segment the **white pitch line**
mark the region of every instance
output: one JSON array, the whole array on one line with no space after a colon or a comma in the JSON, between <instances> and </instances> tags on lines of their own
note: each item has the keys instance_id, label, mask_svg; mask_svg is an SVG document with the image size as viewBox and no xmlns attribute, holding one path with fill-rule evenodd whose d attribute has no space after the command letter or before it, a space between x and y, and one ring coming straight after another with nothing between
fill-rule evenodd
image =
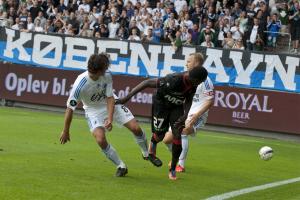
<instances>
[{"instance_id":1,"label":"white pitch line","mask_svg":"<svg viewBox=\"0 0 300 200\"><path fill-rule=\"evenodd\" d=\"M263 185L251 187L239 190L237 190L230 192L214 196L210 197L204 200L222 200L227 199L245 194L261 190L265 190L266 189L275 187L292 183L298 182L300 181L300 177L295 178L291 179L275 182Z\"/></svg>"},{"instance_id":2,"label":"white pitch line","mask_svg":"<svg viewBox=\"0 0 300 200\"><path fill-rule=\"evenodd\" d=\"M250 139L236 138L232 137L220 136L205 134L202 134L208 137L217 138L225 139L230 140L241 141L246 142L261 143L265 144L267 142L258 140ZM271 145L283 146L288 147L299 148L299 145L297 144L294 145L293 143L289 144L285 144L275 143L275 141L270 144ZM261 138L264 139L266 138Z\"/></svg>"}]
</instances>

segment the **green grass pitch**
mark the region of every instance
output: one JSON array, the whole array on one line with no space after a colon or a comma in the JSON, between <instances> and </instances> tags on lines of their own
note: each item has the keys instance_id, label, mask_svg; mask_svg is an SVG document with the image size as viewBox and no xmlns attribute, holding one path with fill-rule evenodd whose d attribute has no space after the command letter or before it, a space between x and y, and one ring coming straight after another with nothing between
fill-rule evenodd
<instances>
[{"instance_id":1,"label":"green grass pitch","mask_svg":"<svg viewBox=\"0 0 300 200\"><path fill-rule=\"evenodd\" d=\"M174 182L169 180L167 176L168 172L167 165L171 157L164 144L159 144L158 154L165 164L160 168L156 168L150 163L142 159L140 151L131 133L126 129L115 125L112 132L108 133L108 140L117 150L120 156L128 166L129 172L127 177L121 178L114 177L115 168L111 162L101 153L89 131L84 117L80 116L74 117L71 129L71 142L64 145L59 144L59 136L63 126L63 114L33 111L24 109L0 107L0 200L36 199L47 200L63 199L95 200L152 199L204 199L216 195L240 189L293 178L300 177L300 147L299 143L288 142L276 140L203 131L195 137L190 139L190 149L186 165L187 173L178 174L178 180ZM271 199L279 200L300 199L300 182L290 184L238 196L232 199L266 200ZM271 146L275 152L274 158L268 162L260 160L257 153L260 147L266 145ZM141 124L150 138L150 124Z\"/></svg>"}]
</instances>

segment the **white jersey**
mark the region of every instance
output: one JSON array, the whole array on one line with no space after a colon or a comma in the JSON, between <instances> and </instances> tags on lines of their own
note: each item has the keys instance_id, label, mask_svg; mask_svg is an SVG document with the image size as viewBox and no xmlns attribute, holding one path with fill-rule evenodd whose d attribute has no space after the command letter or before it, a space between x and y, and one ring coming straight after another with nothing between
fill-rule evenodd
<instances>
[{"instance_id":1,"label":"white jersey","mask_svg":"<svg viewBox=\"0 0 300 200\"><path fill-rule=\"evenodd\" d=\"M197 112L203 105L206 100L209 100L214 98L214 94L213 90L214 90L213 84L210 78L208 76L207 79L198 86L195 93L193 98L193 102L192 104L188 115L191 115ZM208 112L207 110L206 114Z\"/></svg>"},{"instance_id":2,"label":"white jersey","mask_svg":"<svg viewBox=\"0 0 300 200\"><path fill-rule=\"evenodd\" d=\"M112 77L110 72L108 71L96 81L92 80L89 76L87 71L78 76L74 83L74 84L67 102L67 107L73 109L71 110L75 110L79 102L82 102L84 110L86 111L86 113L99 111L101 109L106 109L107 102L106 101L107 97L112 97L113 95L112 84Z\"/></svg>"}]
</instances>

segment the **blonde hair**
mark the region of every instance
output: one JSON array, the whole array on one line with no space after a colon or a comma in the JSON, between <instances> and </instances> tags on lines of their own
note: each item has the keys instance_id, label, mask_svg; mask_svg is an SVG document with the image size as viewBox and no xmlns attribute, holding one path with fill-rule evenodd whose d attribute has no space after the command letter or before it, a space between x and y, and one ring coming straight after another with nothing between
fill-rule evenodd
<instances>
[{"instance_id":1,"label":"blonde hair","mask_svg":"<svg viewBox=\"0 0 300 200\"><path fill-rule=\"evenodd\" d=\"M204 62L204 57L202 53L197 52L195 53L190 54L190 56L193 56L195 60L195 62L202 66Z\"/></svg>"}]
</instances>

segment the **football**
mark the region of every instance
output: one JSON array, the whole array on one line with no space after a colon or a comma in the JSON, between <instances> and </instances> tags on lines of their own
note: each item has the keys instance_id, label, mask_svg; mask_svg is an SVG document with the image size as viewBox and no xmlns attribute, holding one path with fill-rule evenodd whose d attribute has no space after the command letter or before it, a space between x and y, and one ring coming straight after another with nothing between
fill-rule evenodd
<instances>
[{"instance_id":1,"label":"football","mask_svg":"<svg viewBox=\"0 0 300 200\"><path fill-rule=\"evenodd\" d=\"M273 149L271 147L265 146L263 147L259 150L259 155L261 159L266 161L271 159L273 156Z\"/></svg>"}]
</instances>

